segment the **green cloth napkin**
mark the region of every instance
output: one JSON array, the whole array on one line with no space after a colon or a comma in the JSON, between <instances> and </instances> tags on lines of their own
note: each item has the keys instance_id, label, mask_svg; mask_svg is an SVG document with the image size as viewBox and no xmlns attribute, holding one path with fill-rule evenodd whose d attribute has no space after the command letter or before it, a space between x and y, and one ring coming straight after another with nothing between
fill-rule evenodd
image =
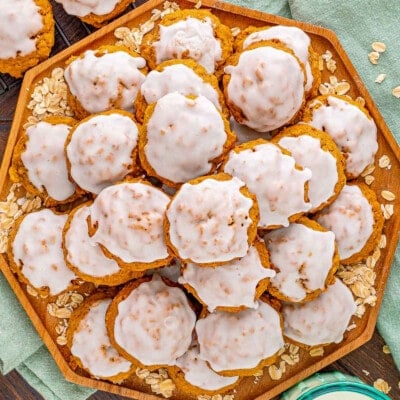
<instances>
[{"instance_id":1,"label":"green cloth napkin","mask_svg":"<svg viewBox=\"0 0 400 400\"><path fill-rule=\"evenodd\" d=\"M271 0L229 0L232 3L286 17L290 17L326 27L335 31L344 47L375 101L387 124L399 142L400 124L400 99L393 98L391 91L393 87L400 85L400 58L400 41L398 37L398 17L400 13L400 0L394 0ZM88 397L93 391L66 382L49 354L42 344L30 322L1 273L0 276L0 373L6 373L15 368L47 400L82 400ZM400 258L400 250L398 249L378 321L378 328L391 350L396 363L400 370L400 317ZM370 46L373 41L383 41L387 46L387 51L381 55L378 65L371 65L368 60L368 53L372 50ZM382 84L373 83L379 73L386 73L387 77Z\"/></svg>"}]
</instances>

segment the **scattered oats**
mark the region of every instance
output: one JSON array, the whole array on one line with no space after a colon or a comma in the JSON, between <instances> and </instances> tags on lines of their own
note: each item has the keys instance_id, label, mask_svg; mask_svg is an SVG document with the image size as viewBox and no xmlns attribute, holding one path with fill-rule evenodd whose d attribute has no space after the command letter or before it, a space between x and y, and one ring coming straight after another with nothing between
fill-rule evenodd
<instances>
[{"instance_id":1,"label":"scattered oats","mask_svg":"<svg viewBox=\"0 0 400 400\"><path fill-rule=\"evenodd\" d=\"M379 53L381 53L385 52L386 48L386 45L382 42L373 42L371 46L373 50Z\"/></svg>"},{"instance_id":2,"label":"scattered oats","mask_svg":"<svg viewBox=\"0 0 400 400\"><path fill-rule=\"evenodd\" d=\"M386 394L390 392L391 388L387 382L383 379L382 378L378 378L375 382L374 380L373 386L378 390Z\"/></svg>"},{"instance_id":3,"label":"scattered oats","mask_svg":"<svg viewBox=\"0 0 400 400\"><path fill-rule=\"evenodd\" d=\"M393 88L392 93L393 96L397 98L400 98L400 86L396 86L398 87Z\"/></svg>"},{"instance_id":4,"label":"scattered oats","mask_svg":"<svg viewBox=\"0 0 400 400\"><path fill-rule=\"evenodd\" d=\"M63 346L67 344L67 339L65 335L61 335L57 337L56 341L58 345Z\"/></svg>"},{"instance_id":5,"label":"scattered oats","mask_svg":"<svg viewBox=\"0 0 400 400\"><path fill-rule=\"evenodd\" d=\"M82 294L74 292L74 293L71 294L71 300L75 303L79 304L83 302L84 298L84 296Z\"/></svg>"},{"instance_id":6,"label":"scattered oats","mask_svg":"<svg viewBox=\"0 0 400 400\"><path fill-rule=\"evenodd\" d=\"M349 331L350 331L356 328L358 326L354 323L350 325L349 325L346 330Z\"/></svg>"},{"instance_id":7,"label":"scattered oats","mask_svg":"<svg viewBox=\"0 0 400 400\"><path fill-rule=\"evenodd\" d=\"M200 9L202 5L202 1L200 0L195 4L194 8L196 9Z\"/></svg>"},{"instance_id":8,"label":"scattered oats","mask_svg":"<svg viewBox=\"0 0 400 400\"><path fill-rule=\"evenodd\" d=\"M375 165L373 164L369 164L371 165L367 166L361 174L362 177L364 177L373 173L375 169Z\"/></svg>"},{"instance_id":9,"label":"scattered oats","mask_svg":"<svg viewBox=\"0 0 400 400\"><path fill-rule=\"evenodd\" d=\"M333 73L335 72L337 68L336 63L337 62L332 59L331 59L327 61L326 62L326 66L329 72Z\"/></svg>"},{"instance_id":10,"label":"scattered oats","mask_svg":"<svg viewBox=\"0 0 400 400\"><path fill-rule=\"evenodd\" d=\"M70 318L71 314L71 310L67 309L69 308L63 307L65 308L59 308L55 311L55 315L56 317L61 319L66 318Z\"/></svg>"},{"instance_id":11,"label":"scattered oats","mask_svg":"<svg viewBox=\"0 0 400 400\"><path fill-rule=\"evenodd\" d=\"M371 185L374 181L375 180L374 176L370 175L367 175L365 178L365 182L367 185Z\"/></svg>"},{"instance_id":12,"label":"scattered oats","mask_svg":"<svg viewBox=\"0 0 400 400\"><path fill-rule=\"evenodd\" d=\"M154 28L155 24L153 21L149 20L140 26L140 30L143 34L144 35L149 32Z\"/></svg>"},{"instance_id":13,"label":"scattered oats","mask_svg":"<svg viewBox=\"0 0 400 400\"><path fill-rule=\"evenodd\" d=\"M279 356L283 354L285 352L286 348L284 347L283 347L278 351L277 355Z\"/></svg>"},{"instance_id":14,"label":"scattered oats","mask_svg":"<svg viewBox=\"0 0 400 400\"><path fill-rule=\"evenodd\" d=\"M315 347L317 348L312 348L309 352L309 353L311 357L316 357L323 356L324 352L324 351L323 347Z\"/></svg>"},{"instance_id":15,"label":"scattered oats","mask_svg":"<svg viewBox=\"0 0 400 400\"><path fill-rule=\"evenodd\" d=\"M332 59L332 55L331 51L327 50L326 51L322 56L322 59L326 61L326 62Z\"/></svg>"},{"instance_id":16,"label":"scattered oats","mask_svg":"<svg viewBox=\"0 0 400 400\"><path fill-rule=\"evenodd\" d=\"M357 307L356 311L354 315L358 317L359 318L363 318L361 317L365 314L366 308L364 304L359 304Z\"/></svg>"},{"instance_id":17,"label":"scattered oats","mask_svg":"<svg viewBox=\"0 0 400 400\"><path fill-rule=\"evenodd\" d=\"M381 209L383 213L383 215L386 220L390 219L394 212L394 208L393 204L381 204Z\"/></svg>"},{"instance_id":18,"label":"scattered oats","mask_svg":"<svg viewBox=\"0 0 400 400\"><path fill-rule=\"evenodd\" d=\"M325 84L320 84L318 89L320 94L323 95L327 95L331 93L329 93L330 91L330 87L329 87Z\"/></svg>"},{"instance_id":19,"label":"scattered oats","mask_svg":"<svg viewBox=\"0 0 400 400\"><path fill-rule=\"evenodd\" d=\"M299 349L299 347L293 344L290 344L289 349L289 353L292 354L298 354L299 352L300 347Z\"/></svg>"},{"instance_id":20,"label":"scattered oats","mask_svg":"<svg viewBox=\"0 0 400 400\"><path fill-rule=\"evenodd\" d=\"M231 33L233 37L236 37L241 31L242 30L238 27L232 27L231 29Z\"/></svg>"},{"instance_id":21,"label":"scattered oats","mask_svg":"<svg viewBox=\"0 0 400 400\"><path fill-rule=\"evenodd\" d=\"M382 73L378 75L375 80L375 83L379 83L379 84L383 82L385 80L386 76L386 74Z\"/></svg>"},{"instance_id":22,"label":"scattered oats","mask_svg":"<svg viewBox=\"0 0 400 400\"><path fill-rule=\"evenodd\" d=\"M384 156L381 156L378 162L379 167L382 168L387 168L389 169L390 164L391 166L390 158L386 155L382 155Z\"/></svg>"},{"instance_id":23,"label":"scattered oats","mask_svg":"<svg viewBox=\"0 0 400 400\"><path fill-rule=\"evenodd\" d=\"M371 375L370 374L370 372L364 369L362 369L362 372L367 376Z\"/></svg>"},{"instance_id":24,"label":"scattered oats","mask_svg":"<svg viewBox=\"0 0 400 400\"><path fill-rule=\"evenodd\" d=\"M383 353L386 354L391 354L391 353L390 349L388 345L384 345L382 349Z\"/></svg>"},{"instance_id":25,"label":"scattered oats","mask_svg":"<svg viewBox=\"0 0 400 400\"><path fill-rule=\"evenodd\" d=\"M379 52L373 51L369 53L368 56L370 62L375 65L378 64L378 60L380 56Z\"/></svg>"},{"instance_id":26,"label":"scattered oats","mask_svg":"<svg viewBox=\"0 0 400 400\"><path fill-rule=\"evenodd\" d=\"M137 368L135 372L138 378L143 380L147 378L149 376L150 372L149 370L145 369Z\"/></svg>"},{"instance_id":27,"label":"scattered oats","mask_svg":"<svg viewBox=\"0 0 400 400\"><path fill-rule=\"evenodd\" d=\"M385 234L382 234L380 238L379 245L378 243L379 248L383 249L384 248L386 247L387 243L387 239Z\"/></svg>"},{"instance_id":28,"label":"scattered oats","mask_svg":"<svg viewBox=\"0 0 400 400\"><path fill-rule=\"evenodd\" d=\"M47 306L47 311L50 316L56 317L56 312L58 309L57 305L54 303L48 303Z\"/></svg>"},{"instance_id":29,"label":"scattered oats","mask_svg":"<svg viewBox=\"0 0 400 400\"><path fill-rule=\"evenodd\" d=\"M38 293L35 288L34 289L31 285L27 285L26 288L27 293L32 296L34 297L38 297Z\"/></svg>"},{"instance_id":30,"label":"scattered oats","mask_svg":"<svg viewBox=\"0 0 400 400\"><path fill-rule=\"evenodd\" d=\"M283 354L281 357L281 359L289 365L295 365L297 362L297 358L299 357L289 355L287 354Z\"/></svg>"},{"instance_id":31,"label":"scattered oats","mask_svg":"<svg viewBox=\"0 0 400 400\"><path fill-rule=\"evenodd\" d=\"M172 394L176 387L172 380L170 379L166 379L154 385L151 385L152 391L157 394L161 394L163 397L168 398L172 396Z\"/></svg>"},{"instance_id":32,"label":"scattered oats","mask_svg":"<svg viewBox=\"0 0 400 400\"><path fill-rule=\"evenodd\" d=\"M388 190L383 190L381 193L381 195L385 200L390 201L394 201L396 197L394 193Z\"/></svg>"},{"instance_id":33,"label":"scattered oats","mask_svg":"<svg viewBox=\"0 0 400 400\"><path fill-rule=\"evenodd\" d=\"M363 97L359 96L355 99L355 102L362 106L366 105L365 104L365 99Z\"/></svg>"},{"instance_id":34,"label":"scattered oats","mask_svg":"<svg viewBox=\"0 0 400 400\"><path fill-rule=\"evenodd\" d=\"M268 369L269 374L272 380L277 380L281 379L282 375L282 372L280 368L279 368L275 365L270 365Z\"/></svg>"},{"instance_id":35,"label":"scattered oats","mask_svg":"<svg viewBox=\"0 0 400 400\"><path fill-rule=\"evenodd\" d=\"M338 95L343 95L347 93L350 89L350 85L348 82L344 81L342 81L337 84L335 88L337 96Z\"/></svg>"}]
</instances>

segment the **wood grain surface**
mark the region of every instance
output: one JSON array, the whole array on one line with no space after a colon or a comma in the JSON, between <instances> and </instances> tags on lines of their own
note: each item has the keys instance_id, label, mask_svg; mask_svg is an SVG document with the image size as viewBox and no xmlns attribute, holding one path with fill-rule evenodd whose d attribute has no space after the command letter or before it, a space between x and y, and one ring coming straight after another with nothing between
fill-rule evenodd
<instances>
[{"instance_id":1,"label":"wood grain surface","mask_svg":"<svg viewBox=\"0 0 400 400\"><path fill-rule=\"evenodd\" d=\"M400 376L390 355L382 353L383 341L376 331L368 343L337 361L324 370L339 370L343 372L358 376L364 381L371 384L378 378L384 378L392 388L389 394L395 400L400 400L400 391L399 386ZM0 157L2 158L15 109L21 84L21 80L14 79L7 75L0 74ZM76 18L66 15L60 5L52 1L56 22L56 40L52 55L56 54L91 33L93 29L82 23ZM17 400L41 399L41 396L27 385L15 371L0 379L0 400ZM121 399L125 397L103 392L98 392L91 397L92 400L111 400ZM137 6L146 1L141 0L136 2ZM362 371L368 371L368 375Z\"/></svg>"}]
</instances>

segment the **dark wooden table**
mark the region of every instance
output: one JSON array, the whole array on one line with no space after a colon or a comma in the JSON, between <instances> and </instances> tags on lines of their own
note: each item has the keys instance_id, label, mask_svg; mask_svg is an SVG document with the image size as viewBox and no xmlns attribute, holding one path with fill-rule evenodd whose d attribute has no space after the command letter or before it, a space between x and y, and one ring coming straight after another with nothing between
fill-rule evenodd
<instances>
[{"instance_id":1,"label":"dark wooden table","mask_svg":"<svg viewBox=\"0 0 400 400\"><path fill-rule=\"evenodd\" d=\"M384 341L376 331L371 341L324 370L338 370L352 375L356 375L364 381L372 385L377 378L384 378L392 388L389 394L393 400L400 400L400 375L390 355L384 354L382 350ZM0 73L0 158L2 157L6 143L18 96L21 81ZM82 23L76 18L66 15L60 5L52 1L56 22L56 39L52 54L59 52L73 43L83 38L93 31L92 28ZM0 376L0 400L42 400L41 396L25 382L17 372L14 371L5 376ZM114 400L123 399L123 397L103 392L97 392L90 397L91 400ZM136 6L140 5L146 0L136 0Z\"/></svg>"}]
</instances>

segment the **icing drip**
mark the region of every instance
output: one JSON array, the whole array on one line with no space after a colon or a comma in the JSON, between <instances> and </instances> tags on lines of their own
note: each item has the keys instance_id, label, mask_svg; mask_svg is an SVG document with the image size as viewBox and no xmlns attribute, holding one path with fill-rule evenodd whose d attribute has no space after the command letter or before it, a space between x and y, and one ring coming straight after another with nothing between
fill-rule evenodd
<instances>
[{"instance_id":1,"label":"icing drip","mask_svg":"<svg viewBox=\"0 0 400 400\"><path fill-rule=\"evenodd\" d=\"M58 215L49 209L44 209L26 215L19 226L18 231L12 244L12 249L15 262L32 286L36 288L48 287L52 296L57 294L65 290L71 285L71 281L77 278L67 267L64 260L62 248L62 230L68 215Z\"/></svg>"},{"instance_id":2,"label":"icing drip","mask_svg":"<svg viewBox=\"0 0 400 400\"><path fill-rule=\"evenodd\" d=\"M42 30L43 26L42 16L40 14L40 9L33 0L24 0L4 1L1 2L0 25L0 59L14 58L18 56L24 56L33 52L36 50L36 40L35 36Z\"/></svg>"},{"instance_id":3,"label":"icing drip","mask_svg":"<svg viewBox=\"0 0 400 400\"><path fill-rule=\"evenodd\" d=\"M315 230L302 224L295 223L286 228L277 229L268 233L263 237L270 253L270 257L271 263L280 271L271 280L271 284L285 296L295 301L300 301L304 299L308 293L316 290L325 288L325 282L332 267L335 247L335 235L329 231L324 232Z\"/></svg>"},{"instance_id":4,"label":"icing drip","mask_svg":"<svg viewBox=\"0 0 400 400\"><path fill-rule=\"evenodd\" d=\"M328 133L333 139L341 151L345 154L346 162L346 171L354 177L358 176L368 165L374 162L374 158L378 149L377 136L377 129L375 123L372 118L368 118L364 112L354 105L336 97L330 96L327 99L328 105L323 105L313 110L312 119L308 123L314 127Z\"/></svg>"},{"instance_id":5,"label":"icing drip","mask_svg":"<svg viewBox=\"0 0 400 400\"><path fill-rule=\"evenodd\" d=\"M290 151L297 164L310 169L312 174L309 184L308 195L313 210L331 198L335 193L335 187L338 181L337 159L329 152L322 149L320 140L307 135L303 135L298 137L285 137L280 140L279 144Z\"/></svg>"},{"instance_id":6,"label":"icing drip","mask_svg":"<svg viewBox=\"0 0 400 400\"><path fill-rule=\"evenodd\" d=\"M62 5L66 13L80 17L86 16L92 13L98 15L105 15L113 11L116 6L121 0L54 0Z\"/></svg>"},{"instance_id":7,"label":"icing drip","mask_svg":"<svg viewBox=\"0 0 400 400\"><path fill-rule=\"evenodd\" d=\"M284 321L284 335L295 341L311 346L332 343L339 343L343 340L343 336L349 323L351 316L356 312L356 304L349 288L336 278L335 284L329 286L328 289L317 298L306 303L293 305L283 304L282 313Z\"/></svg>"},{"instance_id":8,"label":"icing drip","mask_svg":"<svg viewBox=\"0 0 400 400\"><path fill-rule=\"evenodd\" d=\"M175 365L176 359L184 354L189 348L192 338L192 332L195 326L196 316L192 310L184 293L180 288L167 286L158 275L154 275L152 281L142 283L118 304L118 312L114 326L114 336L116 341L121 347L144 365Z\"/></svg>"},{"instance_id":9,"label":"icing drip","mask_svg":"<svg viewBox=\"0 0 400 400\"><path fill-rule=\"evenodd\" d=\"M199 358L207 362L215 372L230 370L255 368L260 362L274 355L284 344L279 313L266 303L260 302L257 310L249 309L236 313L222 312L218 311L198 321L196 327L200 349Z\"/></svg>"},{"instance_id":10,"label":"icing drip","mask_svg":"<svg viewBox=\"0 0 400 400\"><path fill-rule=\"evenodd\" d=\"M115 376L121 373L128 372L132 366L130 362L123 358L111 344L107 333L105 321L105 315L108 307L112 299L103 299L93 304L86 315L80 322L78 328L74 331L71 349L71 353L80 359L84 367L94 376L98 378L106 378Z\"/></svg>"},{"instance_id":11,"label":"icing drip","mask_svg":"<svg viewBox=\"0 0 400 400\"><path fill-rule=\"evenodd\" d=\"M249 212L253 204L252 200L241 193L240 188L244 186L243 182L236 178L226 181L220 181L209 178L197 184L187 183L183 185L171 202L166 214L170 224L170 241L178 249L180 257L198 263L222 262L245 256L249 247L247 230L252 221L249 217Z\"/></svg>"},{"instance_id":12,"label":"icing drip","mask_svg":"<svg viewBox=\"0 0 400 400\"><path fill-rule=\"evenodd\" d=\"M177 92L172 92L159 99L147 124L147 142L144 149L146 159L159 176L163 177L173 182L184 182L210 172L213 166L210 161L222 154L227 137L222 117L213 104L206 97L200 96L194 99L188 98ZM177 110L179 110L179 118L176 117Z\"/></svg>"},{"instance_id":13,"label":"icing drip","mask_svg":"<svg viewBox=\"0 0 400 400\"><path fill-rule=\"evenodd\" d=\"M199 349L198 344L194 344L183 356L177 359L176 364L182 371L184 374L185 380L192 385L205 390L218 390L231 385L238 381L239 377L224 377L216 373L209 367L207 363L199 358Z\"/></svg>"},{"instance_id":14,"label":"icing drip","mask_svg":"<svg viewBox=\"0 0 400 400\"><path fill-rule=\"evenodd\" d=\"M289 217L300 212L307 212L311 207L311 203L304 201L305 193L305 184L311 177L311 171L308 169L299 170L295 168L295 161L293 157L283 154L278 146L270 143L266 143L257 145L250 149L246 149L237 153L234 150L229 153L228 160L224 167L224 171L244 181L249 189L257 196L260 212L260 218L259 227L277 225L289 226Z\"/></svg>"},{"instance_id":15,"label":"icing drip","mask_svg":"<svg viewBox=\"0 0 400 400\"><path fill-rule=\"evenodd\" d=\"M133 170L135 161L132 158L132 153L137 144L138 136L138 130L136 125L130 117L116 113L105 115L98 115L87 120L77 125L72 135L71 141L67 146L66 151L71 167L71 175L75 182L84 190L97 194L106 187L122 179Z\"/></svg>"},{"instance_id":16,"label":"icing drip","mask_svg":"<svg viewBox=\"0 0 400 400\"><path fill-rule=\"evenodd\" d=\"M67 261L78 268L82 272L90 276L101 277L118 273L120 269L116 261L105 256L100 247L90 239L88 232L87 218L90 216L89 206L84 206L75 212L65 236L65 247L67 251Z\"/></svg>"},{"instance_id":17,"label":"icing drip","mask_svg":"<svg viewBox=\"0 0 400 400\"><path fill-rule=\"evenodd\" d=\"M321 211L317 219L319 223L329 230L334 232L338 245L340 257L343 260L348 258L362 249L370 237L373 231L374 219L372 207L361 191L358 186L346 185L341 192L337 199L330 205Z\"/></svg>"},{"instance_id":18,"label":"icing drip","mask_svg":"<svg viewBox=\"0 0 400 400\"><path fill-rule=\"evenodd\" d=\"M175 91L185 95L201 95L207 98L221 111L218 94L214 87L209 83L206 82L190 68L182 64L176 64L174 65L166 66L161 72L154 70L147 75L140 89L143 96L148 104L158 101L162 97L167 94Z\"/></svg>"},{"instance_id":19,"label":"icing drip","mask_svg":"<svg viewBox=\"0 0 400 400\"><path fill-rule=\"evenodd\" d=\"M127 263L139 262L148 263L169 257L165 243L163 231L163 219L166 207L171 199L160 190L145 183L135 182L137 183L123 183L108 187L100 192L90 207L91 223L99 226L90 240L94 243L100 243L113 254Z\"/></svg>"},{"instance_id":20,"label":"icing drip","mask_svg":"<svg viewBox=\"0 0 400 400\"><path fill-rule=\"evenodd\" d=\"M206 69L208 73L214 73L216 62L220 61L222 56L222 51L220 41L214 37L214 28L211 20L207 17L202 20L189 17L185 19L168 26L159 25L159 40L153 43L155 49L157 64L169 59L180 58L185 54L185 58L192 58Z\"/></svg>"},{"instance_id":21,"label":"icing drip","mask_svg":"<svg viewBox=\"0 0 400 400\"><path fill-rule=\"evenodd\" d=\"M258 304L255 300L256 288L259 282L263 279L275 276L275 271L264 267L261 262L260 257L256 248L251 246L246 256L240 259L218 267L200 267L192 263L188 263L184 268L179 283L184 284L188 284L193 288L204 303L208 306L208 311L213 312L217 306L231 307L237 307L244 306L250 308L255 308Z\"/></svg>"},{"instance_id":22,"label":"icing drip","mask_svg":"<svg viewBox=\"0 0 400 400\"><path fill-rule=\"evenodd\" d=\"M45 122L40 122L27 128L26 133L28 139L25 150L21 155L22 162L27 170L29 179L34 186L41 191L45 188L49 196L58 201L64 201L75 193L75 184L68 179L68 173L64 149L64 144L71 127L65 124L59 124L55 125Z\"/></svg>"},{"instance_id":23,"label":"icing drip","mask_svg":"<svg viewBox=\"0 0 400 400\"><path fill-rule=\"evenodd\" d=\"M264 30L253 32L246 38L243 44L243 48L246 48L252 44L264 40L268 40L277 39L294 52L295 54L304 65L306 72L306 77L305 90L308 91L312 89L313 77L309 60L309 47L311 43L310 38L304 31L296 27L282 26L277 25Z\"/></svg>"},{"instance_id":24,"label":"icing drip","mask_svg":"<svg viewBox=\"0 0 400 400\"><path fill-rule=\"evenodd\" d=\"M302 106L304 95L304 73L299 63L295 57L287 52L273 47L265 46L242 52L236 66L230 65L225 67L225 73L231 75L227 90L229 101L242 110L245 118L242 123L257 131L264 132L276 129L289 122L296 114Z\"/></svg>"},{"instance_id":25,"label":"icing drip","mask_svg":"<svg viewBox=\"0 0 400 400\"><path fill-rule=\"evenodd\" d=\"M132 112L134 100L141 85L146 76L138 70L145 67L146 63L142 57L134 57L123 51L119 51L96 56L96 51L88 50L80 57L76 59L65 69L64 76L71 92L79 101L85 110L91 113L101 112L113 108L121 108Z\"/></svg>"}]
</instances>

